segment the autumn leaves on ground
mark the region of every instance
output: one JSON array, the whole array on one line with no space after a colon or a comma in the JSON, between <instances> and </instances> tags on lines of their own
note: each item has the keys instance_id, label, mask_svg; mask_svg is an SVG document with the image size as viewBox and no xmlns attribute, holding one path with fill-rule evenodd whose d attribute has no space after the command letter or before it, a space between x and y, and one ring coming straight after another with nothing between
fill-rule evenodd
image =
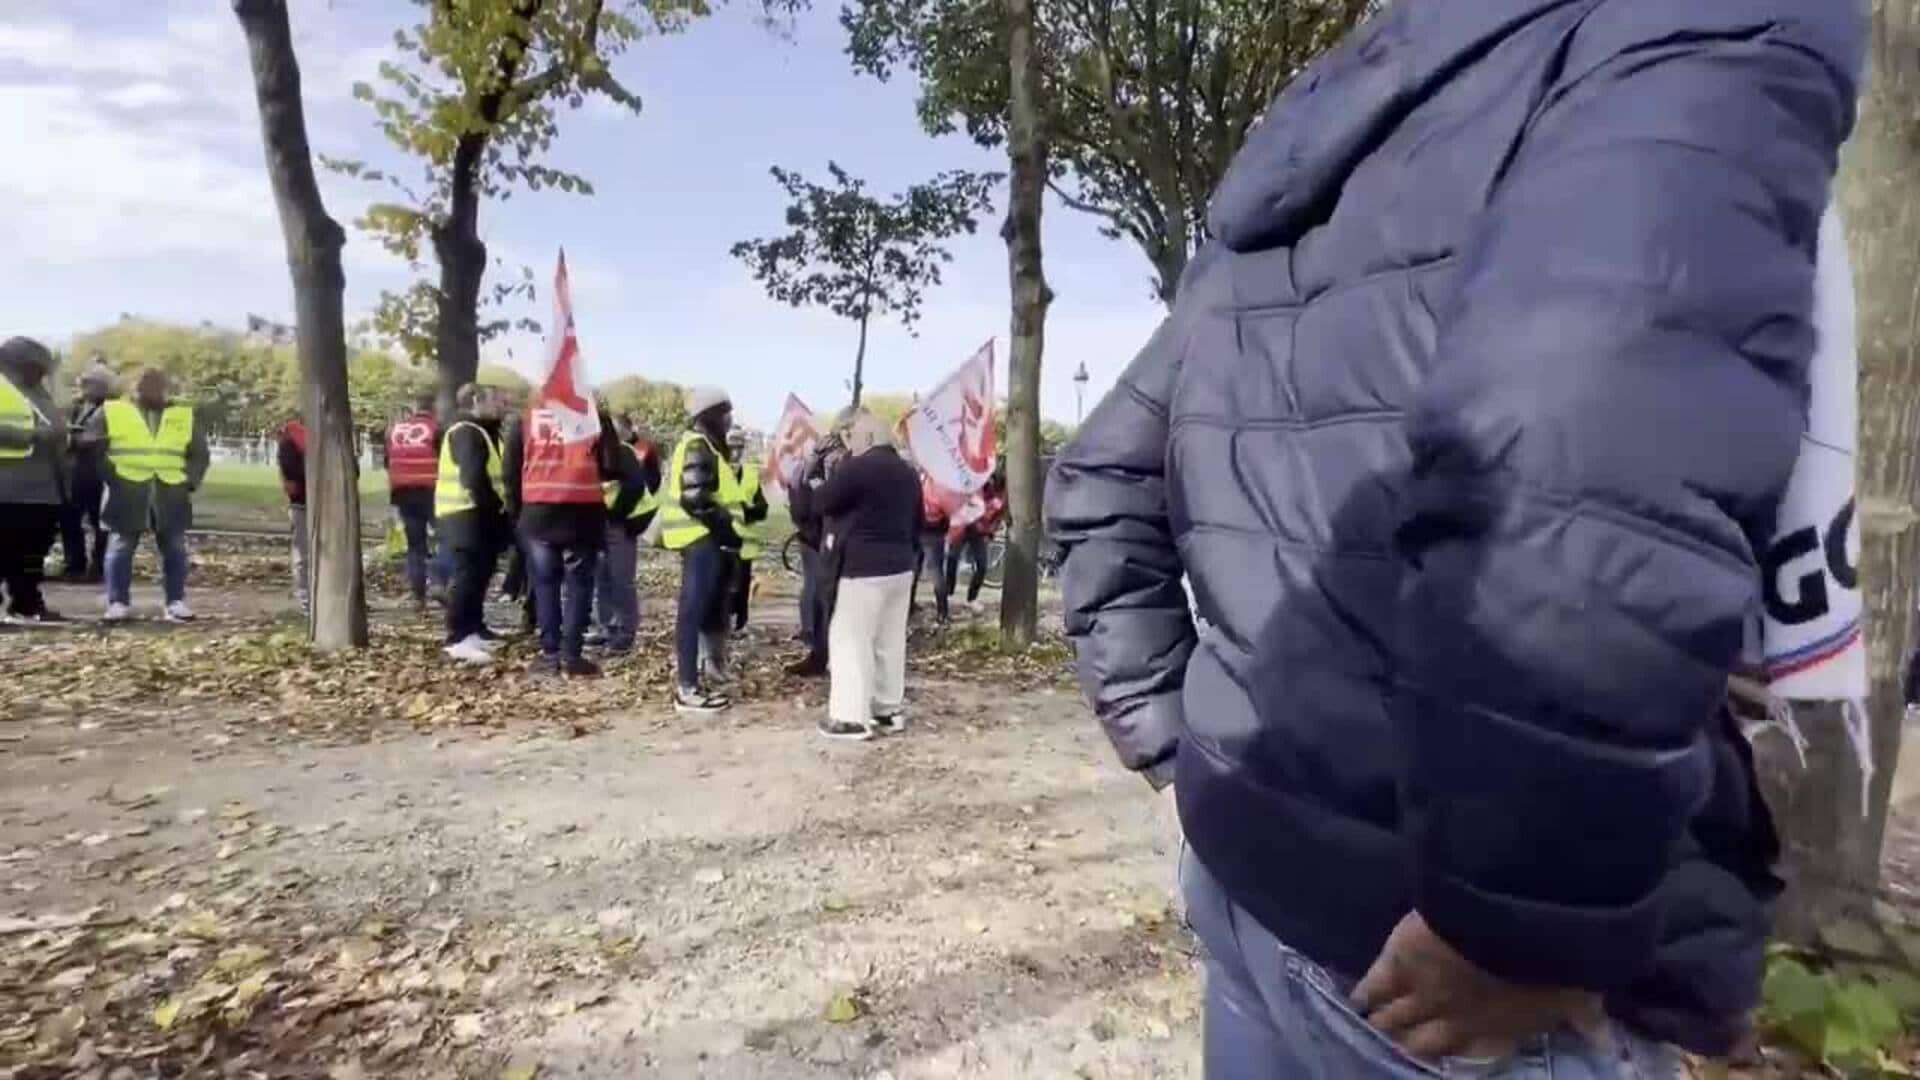
<instances>
[{"instance_id":1,"label":"autumn leaves on ground","mask_svg":"<svg viewBox=\"0 0 1920 1080\"><path fill-rule=\"evenodd\" d=\"M392 604L377 574L375 646L362 656L312 660L287 614L278 548L202 546L196 568L198 626L7 633L0 645L0 1076L282 1076L1178 1076L1197 1068L1197 990L1187 940L1168 921L1172 858L1160 807L1113 763L1073 695L1057 641L1017 660L992 652L984 627L914 635L910 731L873 745L828 744L812 732L826 689L779 672L791 649L791 583L769 574L731 713L710 721L679 718L667 707L670 564L644 570L650 641L600 683L530 684L518 671L452 672L437 655L435 627ZM96 607L92 593L60 588L54 600L76 615Z\"/></svg>"}]
</instances>

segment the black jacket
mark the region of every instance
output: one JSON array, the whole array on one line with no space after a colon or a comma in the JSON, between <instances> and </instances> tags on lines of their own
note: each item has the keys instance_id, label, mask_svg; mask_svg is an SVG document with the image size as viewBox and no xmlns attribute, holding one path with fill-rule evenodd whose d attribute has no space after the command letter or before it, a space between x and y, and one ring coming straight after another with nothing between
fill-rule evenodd
<instances>
[{"instance_id":1,"label":"black jacket","mask_svg":"<svg viewBox=\"0 0 1920 1080\"><path fill-rule=\"evenodd\" d=\"M718 492L719 468L729 467L723 456L724 436L716 438L703 415L694 420L694 428L706 436L706 441L695 440L688 448L682 467L680 481L680 505L693 519L707 526L712 539L722 547L737 550L741 543L729 511L720 501Z\"/></svg>"},{"instance_id":2,"label":"black jacket","mask_svg":"<svg viewBox=\"0 0 1920 1080\"><path fill-rule=\"evenodd\" d=\"M918 473L891 448L882 446L843 460L815 493L814 503L825 518L835 549L831 554L840 578L876 577L911 572L916 555L915 538L920 519L921 487Z\"/></svg>"},{"instance_id":3,"label":"black jacket","mask_svg":"<svg viewBox=\"0 0 1920 1080\"><path fill-rule=\"evenodd\" d=\"M438 519L438 529L454 548L499 550L511 544L511 533L504 492L497 490L487 471L488 447L485 438L466 423L477 424L498 442L501 438L501 422L462 415L444 436L464 485L475 503L475 509Z\"/></svg>"},{"instance_id":4,"label":"black jacket","mask_svg":"<svg viewBox=\"0 0 1920 1080\"><path fill-rule=\"evenodd\" d=\"M1724 718L1725 685L1760 590L1754 556L1793 466L1805 420L1816 241L1840 147L1851 127L1866 33L1863 5L1795 0L1483 0L1398 3L1298 77L1265 114L1212 198L1211 243L1187 268L1171 315L1067 448L1048 485L1048 520L1068 552L1062 582L1083 685L1127 765L1173 779L1191 846L1235 900L1278 937L1329 967L1357 977L1410 907L1480 966L1514 980L1601 990L1613 1015L1648 1034L1706 1052L1724 1050L1759 993L1774 841L1740 735ZM1182 574L1206 629L1196 636Z\"/></svg>"},{"instance_id":5,"label":"black jacket","mask_svg":"<svg viewBox=\"0 0 1920 1080\"><path fill-rule=\"evenodd\" d=\"M649 445L645 453L631 444L621 443L616 446L620 486L616 498L609 511L611 520L620 523L629 535L638 536L648 528L657 513L651 512L633 517L633 508L646 494L659 491L662 471L656 450Z\"/></svg>"}]
</instances>

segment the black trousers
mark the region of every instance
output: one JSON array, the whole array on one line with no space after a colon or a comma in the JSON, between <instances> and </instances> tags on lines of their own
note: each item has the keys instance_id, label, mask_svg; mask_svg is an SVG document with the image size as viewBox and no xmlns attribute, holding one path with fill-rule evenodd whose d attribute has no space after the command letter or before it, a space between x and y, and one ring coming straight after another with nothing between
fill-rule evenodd
<instances>
[{"instance_id":1,"label":"black trousers","mask_svg":"<svg viewBox=\"0 0 1920 1080\"><path fill-rule=\"evenodd\" d=\"M58 530L62 507L54 505L22 504L0 504L0 584L4 584L10 613L23 616L39 615L45 608L41 587L44 571L44 562Z\"/></svg>"},{"instance_id":2,"label":"black trousers","mask_svg":"<svg viewBox=\"0 0 1920 1080\"><path fill-rule=\"evenodd\" d=\"M753 573L753 563L744 559L736 559L734 564L733 585L730 607L733 630L739 631L744 629L749 619L749 606Z\"/></svg>"},{"instance_id":3,"label":"black trousers","mask_svg":"<svg viewBox=\"0 0 1920 1080\"><path fill-rule=\"evenodd\" d=\"M100 518L105 487L99 480L76 480L70 501L62 511L60 526L64 573L70 577L100 576L104 571L107 534Z\"/></svg>"},{"instance_id":4,"label":"black trousers","mask_svg":"<svg viewBox=\"0 0 1920 1080\"><path fill-rule=\"evenodd\" d=\"M988 559L988 539L984 535L968 532L959 542L949 548L943 585L948 595L957 587L960 556L969 555L972 565L972 573L967 592L967 599L970 604L977 599L985 579Z\"/></svg>"},{"instance_id":5,"label":"black trousers","mask_svg":"<svg viewBox=\"0 0 1920 1080\"><path fill-rule=\"evenodd\" d=\"M461 547L451 549L452 578L449 588L446 616L448 644L454 644L480 632L484 626L484 609L487 592L497 561L498 551L492 547Z\"/></svg>"},{"instance_id":6,"label":"black trousers","mask_svg":"<svg viewBox=\"0 0 1920 1080\"><path fill-rule=\"evenodd\" d=\"M922 532L916 538L917 549L910 595L910 609L917 607L917 591L923 568L930 569L934 579L933 588L937 617L944 622L949 616L948 602L950 591L947 582L947 557L945 532Z\"/></svg>"}]
</instances>

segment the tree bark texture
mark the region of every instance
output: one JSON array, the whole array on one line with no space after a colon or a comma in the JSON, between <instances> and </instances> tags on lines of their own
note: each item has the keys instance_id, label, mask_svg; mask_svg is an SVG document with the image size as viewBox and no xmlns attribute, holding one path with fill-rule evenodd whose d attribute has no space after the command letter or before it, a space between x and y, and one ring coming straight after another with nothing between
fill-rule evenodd
<instances>
[{"instance_id":1,"label":"tree bark texture","mask_svg":"<svg viewBox=\"0 0 1920 1080\"><path fill-rule=\"evenodd\" d=\"M1871 688L1869 707L1873 773L1864 777L1837 706L1809 703L1796 707L1796 719L1809 744L1805 771L1785 739L1767 738L1760 747L1765 788L1784 842L1783 873L1790 887L1779 913L1778 930L1787 939L1807 943L1828 921L1867 913L1875 895L1904 714L1903 675L1913 649L1920 529L1916 529L1916 450L1920 442L1920 194L1920 0L1874 0L1870 72L1855 133L1844 153L1835 195L1847 228L1858 302L1859 360L1858 518L1862 548L1859 571L1864 597ZM1869 811L1861 814L1863 783Z\"/></svg>"},{"instance_id":2,"label":"tree bark texture","mask_svg":"<svg viewBox=\"0 0 1920 1080\"><path fill-rule=\"evenodd\" d=\"M1009 123L1010 199L1003 235L1008 249L1012 306L1006 451L1009 523L1001 613L1002 642L1006 647L1026 647L1036 636L1038 617L1038 556L1043 537L1041 520L1043 476L1040 457L1039 396L1046 313L1052 297L1043 270L1041 220L1047 177L1047 154L1040 101L1043 91L1035 42L1036 0L1005 0L1009 31L1010 93Z\"/></svg>"},{"instance_id":3,"label":"tree bark texture","mask_svg":"<svg viewBox=\"0 0 1920 1080\"><path fill-rule=\"evenodd\" d=\"M864 360L868 342L869 314L863 314L859 321L859 335L852 384L851 404L853 408L858 409L862 399L864 379Z\"/></svg>"},{"instance_id":4,"label":"tree bark texture","mask_svg":"<svg viewBox=\"0 0 1920 1080\"><path fill-rule=\"evenodd\" d=\"M343 312L344 275L340 256L346 233L326 212L314 174L303 109L300 79L285 0L233 0L233 6L248 42L269 176L283 229L295 299L297 343L305 420L309 432L306 472L310 550L311 640L322 651L367 646L368 632L360 543L360 515Z\"/></svg>"},{"instance_id":5,"label":"tree bark texture","mask_svg":"<svg viewBox=\"0 0 1920 1080\"><path fill-rule=\"evenodd\" d=\"M477 164L484 149L484 136L463 136L461 150L457 151L449 218L433 227L432 240L440 270L436 331L436 364L439 377L438 408L443 420L454 414L454 397L459 387L476 379L480 361L479 352L478 307L486 267L487 249L478 232ZM471 167L462 169L460 156L470 139L474 144Z\"/></svg>"}]
</instances>

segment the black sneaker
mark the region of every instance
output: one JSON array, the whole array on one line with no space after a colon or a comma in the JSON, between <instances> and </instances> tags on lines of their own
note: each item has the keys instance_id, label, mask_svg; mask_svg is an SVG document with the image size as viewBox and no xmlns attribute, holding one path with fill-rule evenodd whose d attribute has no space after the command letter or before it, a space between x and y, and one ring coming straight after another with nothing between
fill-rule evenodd
<instances>
[{"instance_id":1,"label":"black sneaker","mask_svg":"<svg viewBox=\"0 0 1920 1080\"><path fill-rule=\"evenodd\" d=\"M544 654L531 662L529 666L529 675L536 678L557 677L562 673L561 661L557 656Z\"/></svg>"},{"instance_id":2,"label":"black sneaker","mask_svg":"<svg viewBox=\"0 0 1920 1080\"><path fill-rule=\"evenodd\" d=\"M54 626L67 624L69 620L61 614L50 609L43 608L40 612L29 614L15 613L10 616L12 622L26 626Z\"/></svg>"},{"instance_id":3,"label":"black sneaker","mask_svg":"<svg viewBox=\"0 0 1920 1080\"><path fill-rule=\"evenodd\" d=\"M903 709L896 709L885 713L877 712L872 716L872 725L879 734L897 734L905 731L907 726L907 718Z\"/></svg>"},{"instance_id":4,"label":"black sneaker","mask_svg":"<svg viewBox=\"0 0 1920 1080\"><path fill-rule=\"evenodd\" d=\"M810 654L800 660L787 664L783 669L788 675L805 678L816 678L828 675L828 666L826 660L816 654Z\"/></svg>"},{"instance_id":5,"label":"black sneaker","mask_svg":"<svg viewBox=\"0 0 1920 1080\"><path fill-rule=\"evenodd\" d=\"M829 738L852 741L870 741L874 736L874 730L868 725L836 721L830 718L824 718L817 724L817 729L821 735Z\"/></svg>"},{"instance_id":6,"label":"black sneaker","mask_svg":"<svg viewBox=\"0 0 1920 1080\"><path fill-rule=\"evenodd\" d=\"M717 713L730 707L731 701L725 695L694 688L683 688L676 688L674 706L676 713L706 714Z\"/></svg>"},{"instance_id":7,"label":"black sneaker","mask_svg":"<svg viewBox=\"0 0 1920 1080\"><path fill-rule=\"evenodd\" d=\"M564 672L568 677L593 679L601 677L603 673L601 667L596 663L583 657L575 657L566 658L562 666Z\"/></svg>"}]
</instances>

